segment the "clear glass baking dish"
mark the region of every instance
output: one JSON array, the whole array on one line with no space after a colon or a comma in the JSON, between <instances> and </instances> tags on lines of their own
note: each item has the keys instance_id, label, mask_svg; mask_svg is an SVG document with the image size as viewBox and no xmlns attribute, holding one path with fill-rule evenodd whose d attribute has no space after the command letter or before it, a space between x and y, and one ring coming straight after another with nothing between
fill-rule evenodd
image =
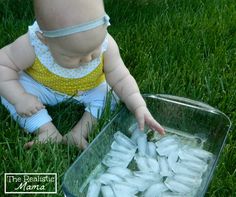
<instances>
[{"instance_id":1,"label":"clear glass baking dish","mask_svg":"<svg viewBox=\"0 0 236 197\"><path fill-rule=\"evenodd\" d=\"M145 98L148 107L154 117L165 129L167 133L174 133L178 135L191 138L193 137L202 141L204 141L204 149L214 154L214 159L210 162L208 170L205 174L202 185L198 190L196 194L197 197L204 196L211 180L221 152L223 148L226 138L231 126L231 123L228 117L220 111L204 103L177 96L159 94L155 95L146 94L142 96ZM104 167L102 166L101 161L110 149L111 144L113 140L113 134L117 131L121 131L128 135L129 135L128 129L135 121L133 115L129 113L125 107L102 129L102 130L85 151L77 158L64 175L62 187L65 197L82 197L86 196L87 188L89 181L93 177L98 173L102 171Z\"/></svg>"}]
</instances>

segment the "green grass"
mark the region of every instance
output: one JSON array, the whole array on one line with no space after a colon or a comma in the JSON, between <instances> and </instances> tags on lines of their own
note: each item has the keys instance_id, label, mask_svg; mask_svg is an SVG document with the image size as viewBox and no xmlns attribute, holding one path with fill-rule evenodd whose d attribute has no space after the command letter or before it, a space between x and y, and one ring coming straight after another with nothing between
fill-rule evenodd
<instances>
[{"instance_id":1,"label":"green grass","mask_svg":"<svg viewBox=\"0 0 236 197\"><path fill-rule=\"evenodd\" d=\"M227 197L236 196L236 135L235 131L236 113L236 80L235 76L236 70L236 6L234 1L230 0L170 0L123 0L119 1L107 0L105 2L107 12L110 16L112 26L108 29L120 46L121 54L128 68L137 81L142 93L159 93L177 95L204 102L220 110L230 117L233 125L206 196L221 197ZM59 192L57 196L63 196L60 187L64 173L78 155L77 149L59 145L48 145L38 146L26 152L21 146L32 137L23 132L15 122L11 120L7 111L1 105L0 110L0 158L1 162L0 171L0 185L3 186L3 174L7 172L53 172L58 173ZM0 48L11 42L26 31L28 25L32 23L34 17L32 12L31 1L15 0L0 0ZM50 108L50 112L55 117L54 122L64 134L78 119L83 109L70 104L64 104ZM100 124L100 128L110 118L106 115ZM3 189L0 193L3 194Z\"/></svg>"}]
</instances>

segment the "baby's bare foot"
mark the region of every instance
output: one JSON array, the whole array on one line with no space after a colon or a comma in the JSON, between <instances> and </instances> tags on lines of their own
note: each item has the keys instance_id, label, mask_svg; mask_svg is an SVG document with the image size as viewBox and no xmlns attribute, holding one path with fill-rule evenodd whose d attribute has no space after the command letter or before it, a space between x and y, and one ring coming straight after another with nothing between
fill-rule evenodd
<instances>
[{"instance_id":1,"label":"baby's bare foot","mask_svg":"<svg viewBox=\"0 0 236 197\"><path fill-rule=\"evenodd\" d=\"M71 132L68 133L63 136L62 141L65 144L69 145L73 145L79 148L80 149L86 149L87 145L88 147L88 143L87 141L84 137L77 133L71 131Z\"/></svg>"},{"instance_id":2,"label":"baby's bare foot","mask_svg":"<svg viewBox=\"0 0 236 197\"><path fill-rule=\"evenodd\" d=\"M58 131L54 125L51 122L44 125L40 128L36 134L37 134L37 140L30 141L24 144L24 148L28 149L32 147L35 144L41 144L49 142L54 143L61 143L62 141L62 136Z\"/></svg>"},{"instance_id":3,"label":"baby's bare foot","mask_svg":"<svg viewBox=\"0 0 236 197\"><path fill-rule=\"evenodd\" d=\"M55 138L55 136L52 138L48 138L41 141L39 138L37 140L33 140L28 142L24 144L24 148L27 149L33 148L32 147L33 145L38 144L42 144L50 142L51 143L58 143L58 144L62 142L62 137L61 135L57 135Z\"/></svg>"}]
</instances>

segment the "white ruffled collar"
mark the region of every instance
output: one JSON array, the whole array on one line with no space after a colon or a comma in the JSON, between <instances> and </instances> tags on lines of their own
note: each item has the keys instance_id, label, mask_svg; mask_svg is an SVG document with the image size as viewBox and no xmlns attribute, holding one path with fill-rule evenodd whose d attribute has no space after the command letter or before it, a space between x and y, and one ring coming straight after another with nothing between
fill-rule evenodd
<instances>
[{"instance_id":1,"label":"white ruffled collar","mask_svg":"<svg viewBox=\"0 0 236 197\"><path fill-rule=\"evenodd\" d=\"M66 78L81 78L87 75L97 68L97 67L101 62L101 57L103 53L107 50L108 41L107 36L104 40L102 44L102 50L101 55L100 57L95 59L88 63L87 63L80 67L73 69L67 69L62 67L55 62L47 46L42 43L38 38L35 33L35 32L40 31L40 30L36 21L32 26L29 26L29 34L31 43L35 50L35 53L40 62L51 72L61 77Z\"/></svg>"}]
</instances>

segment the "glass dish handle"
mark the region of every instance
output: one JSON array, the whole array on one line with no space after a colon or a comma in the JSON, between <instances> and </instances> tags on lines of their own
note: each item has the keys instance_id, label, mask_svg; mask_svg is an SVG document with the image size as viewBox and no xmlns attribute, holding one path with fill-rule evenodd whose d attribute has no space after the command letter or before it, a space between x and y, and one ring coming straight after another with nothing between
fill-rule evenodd
<instances>
[{"instance_id":1,"label":"glass dish handle","mask_svg":"<svg viewBox=\"0 0 236 197\"><path fill-rule=\"evenodd\" d=\"M177 103L183 105L189 106L195 108L205 110L216 113L217 113L221 112L217 109L205 103L198 101L193 100L183 97L176 96L172 95L164 94L158 94L154 95L150 94L143 94L144 98L147 97L157 98L161 100L165 100L170 102Z\"/></svg>"}]
</instances>

